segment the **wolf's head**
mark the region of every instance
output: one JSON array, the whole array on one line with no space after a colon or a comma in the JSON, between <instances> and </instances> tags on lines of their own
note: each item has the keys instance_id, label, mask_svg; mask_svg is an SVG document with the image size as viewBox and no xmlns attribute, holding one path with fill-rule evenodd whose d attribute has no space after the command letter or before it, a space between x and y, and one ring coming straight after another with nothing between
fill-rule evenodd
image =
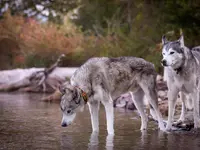
<instances>
[{"instance_id":1,"label":"wolf's head","mask_svg":"<svg viewBox=\"0 0 200 150\"><path fill-rule=\"evenodd\" d=\"M84 98L83 91L77 87L72 86L70 83L66 82L65 84L60 87L60 91L62 94L60 106L61 110L63 114L62 122L61 123L62 127L65 127L71 124L73 121L76 115L76 112L80 109L85 105L86 100L84 100Z\"/></svg>"},{"instance_id":2,"label":"wolf's head","mask_svg":"<svg viewBox=\"0 0 200 150\"><path fill-rule=\"evenodd\" d=\"M168 41L164 35L162 38L162 43L163 47L162 52L163 58L161 62L161 64L165 67L169 66L173 68L173 69L177 69L181 67L181 65L183 65L185 57L184 52L184 47L185 49L183 35L181 35L181 37L176 41Z\"/></svg>"}]
</instances>

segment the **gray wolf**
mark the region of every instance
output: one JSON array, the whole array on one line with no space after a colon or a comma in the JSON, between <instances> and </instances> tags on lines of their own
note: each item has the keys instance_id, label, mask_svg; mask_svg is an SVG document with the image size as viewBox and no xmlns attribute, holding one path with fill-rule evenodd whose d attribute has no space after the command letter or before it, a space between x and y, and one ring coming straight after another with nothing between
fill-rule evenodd
<instances>
[{"instance_id":1,"label":"gray wolf","mask_svg":"<svg viewBox=\"0 0 200 150\"><path fill-rule=\"evenodd\" d=\"M193 108L194 128L199 128L200 126L199 115L199 89L200 85L199 81L200 75L200 64L199 66L200 58L200 49L199 51L197 47L191 50L184 45L184 38L182 34L181 36L178 40L174 41L168 41L164 35L162 38L162 43L163 47L162 52L163 58L161 62L162 64L165 68L166 79L168 88L169 89L168 94L168 103L169 107L168 112L168 118L167 123L166 130L171 130L172 128L172 123L175 109L175 105L178 93L180 92L180 97L182 100L182 110L180 118L178 121L184 121L185 117L185 110L186 108L185 103L186 97L188 97L187 99L191 98L193 103Z\"/></svg>"},{"instance_id":2,"label":"gray wolf","mask_svg":"<svg viewBox=\"0 0 200 150\"><path fill-rule=\"evenodd\" d=\"M62 95L61 102L60 106L63 113L62 126L68 126L74 120L77 111L87 103L89 107L93 132L99 132L99 123L98 114L100 102L104 105L106 113L107 126L107 130L108 134L114 134L113 123L114 125L113 99L115 99L125 92L130 92L133 101L141 116L141 130L145 130L147 127L147 117L144 111L142 100L145 95L149 101L152 107L150 111L153 116L158 119L159 124L159 128L163 130L165 128L163 122L161 114L158 108L157 95L155 87L156 85L156 72L153 64L144 60L144 59L133 57L125 57L113 58L102 57L98 58L91 58L78 69L75 72L70 79L70 83L66 82L60 89Z\"/></svg>"}]
</instances>

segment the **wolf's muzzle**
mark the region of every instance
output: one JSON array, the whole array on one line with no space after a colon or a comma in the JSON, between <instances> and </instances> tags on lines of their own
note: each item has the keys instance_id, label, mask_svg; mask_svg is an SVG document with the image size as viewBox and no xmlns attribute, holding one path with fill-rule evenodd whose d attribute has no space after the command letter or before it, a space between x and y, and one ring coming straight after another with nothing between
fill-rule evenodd
<instances>
[{"instance_id":1,"label":"wolf's muzzle","mask_svg":"<svg viewBox=\"0 0 200 150\"><path fill-rule=\"evenodd\" d=\"M67 127L67 123L64 122L60 125L63 127Z\"/></svg>"},{"instance_id":2,"label":"wolf's muzzle","mask_svg":"<svg viewBox=\"0 0 200 150\"><path fill-rule=\"evenodd\" d=\"M161 63L163 66L167 66L167 62L164 58L161 62Z\"/></svg>"}]
</instances>

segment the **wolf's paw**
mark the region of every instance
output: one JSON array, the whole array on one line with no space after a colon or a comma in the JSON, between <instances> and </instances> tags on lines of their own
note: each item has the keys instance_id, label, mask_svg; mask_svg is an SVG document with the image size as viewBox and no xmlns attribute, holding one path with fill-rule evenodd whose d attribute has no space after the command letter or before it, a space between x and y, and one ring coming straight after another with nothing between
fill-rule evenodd
<instances>
[{"instance_id":1,"label":"wolf's paw","mask_svg":"<svg viewBox=\"0 0 200 150\"><path fill-rule=\"evenodd\" d=\"M184 121L180 119L178 121L174 122L173 121L173 126L178 126L182 124L183 122L184 124Z\"/></svg>"},{"instance_id":2,"label":"wolf's paw","mask_svg":"<svg viewBox=\"0 0 200 150\"><path fill-rule=\"evenodd\" d=\"M166 129L163 123L159 123L159 128L161 131L165 131Z\"/></svg>"},{"instance_id":3,"label":"wolf's paw","mask_svg":"<svg viewBox=\"0 0 200 150\"><path fill-rule=\"evenodd\" d=\"M168 131L169 132L173 130L172 127L172 125L168 125L168 123L165 129L165 131Z\"/></svg>"}]
</instances>

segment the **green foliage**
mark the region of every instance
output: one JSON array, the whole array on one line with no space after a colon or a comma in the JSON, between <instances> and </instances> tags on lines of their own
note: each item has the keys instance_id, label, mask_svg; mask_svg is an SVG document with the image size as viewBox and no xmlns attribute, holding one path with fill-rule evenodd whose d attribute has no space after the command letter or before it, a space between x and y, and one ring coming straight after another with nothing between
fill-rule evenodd
<instances>
[{"instance_id":1,"label":"green foliage","mask_svg":"<svg viewBox=\"0 0 200 150\"><path fill-rule=\"evenodd\" d=\"M105 0L82 0L82 6L79 10L80 15L78 19L74 21L78 25L82 26L83 31L89 31L95 34L100 43L95 43L96 46L88 44L86 50L89 51L95 51L95 56L108 56L113 57L126 55L131 56L141 57L145 59L154 63L157 69L160 73L162 70L160 65L161 55L160 51L161 47L156 47L161 41L161 36L164 34L170 34L169 39L176 39L180 36L179 32L180 28L183 30L185 37L185 41L186 45L190 47L195 46L199 44L200 34L200 10L200 2L188 1L180 1L182 0L174 1L167 0L165 1L158 1L154 0L150 1L146 0L135 0L137 1L127 0L123 1L117 0L103 1Z\"/></svg>"},{"instance_id":2,"label":"green foliage","mask_svg":"<svg viewBox=\"0 0 200 150\"><path fill-rule=\"evenodd\" d=\"M156 65L157 70L160 70L160 59L161 59L159 51L156 50L156 44L160 42L162 30L158 30L158 28L161 29L161 24L154 22L158 22L157 17L158 15L155 11L152 15L150 12L155 9L156 6L151 8L146 3L138 1L137 2L127 1L109 1L109 5L104 1L104 2L98 0L94 1L86 1L91 5L86 5L80 9L80 20L74 22L83 27L83 31L92 31L93 35L95 35L93 40L95 43L91 42L84 47L85 51L95 52L95 56L107 56L111 57L126 56L134 56L143 58L152 62ZM111 4L113 9L108 11L101 8L107 8ZM96 22L100 17L95 17L98 16L103 17L99 20L103 22ZM81 18L81 16L88 16L86 21L85 18ZM98 10L96 6L101 6ZM94 7L93 7L92 3L95 3ZM100 14L104 11L104 15ZM153 17L150 20L149 17ZM87 20L90 20L89 23Z\"/></svg>"},{"instance_id":3,"label":"green foliage","mask_svg":"<svg viewBox=\"0 0 200 150\"><path fill-rule=\"evenodd\" d=\"M161 54L161 48L160 44L162 35L166 33L171 40L177 39L180 35L178 30L182 29L185 36L185 44L190 47L199 45L200 33L200 1L174 0L156 1L158 0L87 0L53 1L49 0L45 5L43 0L40 1L29 1L23 4L20 8L16 9L11 5L11 1L8 2L12 13L21 12L20 10L24 10L31 8L34 10L36 4L41 4L45 6L44 9L55 10L60 18L50 15L48 19L60 24L45 23L47 24L39 24L38 22L31 20L27 23L26 21L19 17L12 18L11 16L7 16L8 19L4 18L4 20L0 22L1 35L7 35L18 42L22 51L24 58L24 66L39 66L48 65L54 61L59 54L63 53L68 54L62 65L69 66L79 66L90 57L105 56L113 57L124 56L134 56L143 58L155 64L157 71L162 73L162 67L160 66ZM72 15L77 17L70 21L68 11ZM72 12L75 7L77 13Z\"/></svg>"}]
</instances>

